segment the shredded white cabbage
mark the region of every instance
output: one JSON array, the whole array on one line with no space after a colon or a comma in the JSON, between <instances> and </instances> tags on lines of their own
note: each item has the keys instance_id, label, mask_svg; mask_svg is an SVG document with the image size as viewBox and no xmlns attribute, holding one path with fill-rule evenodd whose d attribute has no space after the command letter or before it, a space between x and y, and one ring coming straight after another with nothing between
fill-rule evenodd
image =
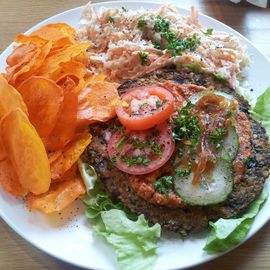
<instances>
[{"instance_id":1,"label":"shredded white cabbage","mask_svg":"<svg viewBox=\"0 0 270 270\"><path fill-rule=\"evenodd\" d=\"M236 77L244 67L248 65L248 58L244 48L236 36L227 33L214 31L208 35L204 34L208 30L199 24L197 11L192 9L190 17L180 16L176 8L170 5L165 5L156 10L149 10L141 9L136 11L130 10L100 8L96 9L90 4L86 6L81 19L78 38L92 41L94 45L90 59L90 65L93 71L105 72L110 79L133 79L160 68L176 63L188 64L193 63L199 63L203 71L212 73L217 72L224 78L229 81L230 85L234 88L238 86ZM195 34L200 40L200 42L195 51L186 50L181 56L173 56L166 50L155 49L153 45L152 40L161 40L161 33L153 30L155 22L158 16L170 21L170 30L180 39L191 37ZM148 54L147 65L142 65L138 52L145 52ZM138 21L144 19L147 23L143 32L138 26Z\"/></svg>"}]
</instances>

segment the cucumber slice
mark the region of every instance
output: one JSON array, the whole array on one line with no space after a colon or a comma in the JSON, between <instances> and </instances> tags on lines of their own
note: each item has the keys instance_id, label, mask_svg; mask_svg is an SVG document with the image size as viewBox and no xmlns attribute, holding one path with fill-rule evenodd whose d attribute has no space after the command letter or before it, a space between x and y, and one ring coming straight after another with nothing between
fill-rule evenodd
<instances>
[{"instance_id":1,"label":"cucumber slice","mask_svg":"<svg viewBox=\"0 0 270 270\"><path fill-rule=\"evenodd\" d=\"M193 172L189 175L185 177L181 177L175 176L175 190L178 194L187 204L192 205L197 205L204 206L213 204L217 204L223 202L228 196L231 192L233 187L233 181L232 164L230 161L223 159L219 159L214 166L211 176L202 175L200 183L197 185L193 185L192 183L194 175Z\"/></svg>"},{"instance_id":2,"label":"cucumber slice","mask_svg":"<svg viewBox=\"0 0 270 270\"><path fill-rule=\"evenodd\" d=\"M198 92L193 95L189 98L189 101L193 104L197 103L202 97L208 94L214 94L219 96L223 96L225 98L229 100L233 100L234 99L232 95L225 93L221 91L214 91L206 90L208 91L204 91Z\"/></svg>"},{"instance_id":3,"label":"cucumber slice","mask_svg":"<svg viewBox=\"0 0 270 270\"><path fill-rule=\"evenodd\" d=\"M239 146L239 138L237 134L236 130L234 126L231 126L228 130L228 135L224 138L222 151L221 152L221 158L232 161L234 160L238 152Z\"/></svg>"}]
</instances>

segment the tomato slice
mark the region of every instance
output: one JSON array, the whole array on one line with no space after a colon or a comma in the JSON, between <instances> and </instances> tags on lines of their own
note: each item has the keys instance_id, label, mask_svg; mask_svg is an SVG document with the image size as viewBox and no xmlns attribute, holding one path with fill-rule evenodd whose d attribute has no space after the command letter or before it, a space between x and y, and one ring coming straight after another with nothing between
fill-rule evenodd
<instances>
[{"instance_id":1,"label":"tomato slice","mask_svg":"<svg viewBox=\"0 0 270 270\"><path fill-rule=\"evenodd\" d=\"M107 151L112 163L120 170L133 175L140 175L149 173L156 170L168 161L173 153L175 146L172 136L172 131L170 126L166 123L163 123L151 129L142 131L131 131L127 130L123 132L116 131L109 141Z\"/></svg>"},{"instance_id":2,"label":"tomato slice","mask_svg":"<svg viewBox=\"0 0 270 270\"><path fill-rule=\"evenodd\" d=\"M115 109L118 117L120 121L123 125L129 129L134 130L145 130L153 127L167 120L174 111L174 98L172 94L167 89L160 87L156 85L151 85L149 86L140 87L136 88L132 88L125 93L122 97L122 102L116 105Z\"/></svg>"}]
</instances>

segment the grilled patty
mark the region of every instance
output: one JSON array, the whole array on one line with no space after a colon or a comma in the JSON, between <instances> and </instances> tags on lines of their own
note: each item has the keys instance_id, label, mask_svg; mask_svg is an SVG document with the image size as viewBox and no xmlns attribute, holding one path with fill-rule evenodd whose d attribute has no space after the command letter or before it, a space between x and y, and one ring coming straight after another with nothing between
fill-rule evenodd
<instances>
[{"instance_id":1,"label":"grilled patty","mask_svg":"<svg viewBox=\"0 0 270 270\"><path fill-rule=\"evenodd\" d=\"M143 199L132 189L129 179L129 175L114 167L108 157L106 135L111 129L117 128L118 123L116 119L109 122L92 126L91 131L93 137L92 141L87 150L89 161L94 167L104 185L105 189L112 198L120 200L135 213L145 215L146 219L152 223L159 223L164 230L174 231L179 232L184 235L195 232L199 232L207 228L209 220L213 221L219 218L230 218L245 210L249 205L262 191L265 181L269 174L270 156L270 150L268 146L266 133L263 127L256 121L251 118L248 113L249 107L248 103L240 96L227 86L215 81L211 75L201 74L195 74L186 70L180 72L173 70L159 70L144 78L124 82L119 88L120 94L124 93L128 88L145 85L150 85L169 80L181 84L186 83L190 83L207 87L212 86L217 89L233 95L235 99L239 102L240 110L246 114L250 122L252 132L251 141L252 148L250 157L245 164L245 170L242 179L234 184L233 191L224 203L212 206L190 206L171 208L165 206L153 204Z\"/></svg>"}]
</instances>

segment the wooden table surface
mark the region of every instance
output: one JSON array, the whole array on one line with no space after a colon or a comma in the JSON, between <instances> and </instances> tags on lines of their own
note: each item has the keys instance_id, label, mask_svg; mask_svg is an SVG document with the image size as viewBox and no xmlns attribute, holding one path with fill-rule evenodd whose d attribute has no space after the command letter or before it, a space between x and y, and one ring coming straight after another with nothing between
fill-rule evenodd
<instances>
[{"instance_id":1,"label":"wooden table surface","mask_svg":"<svg viewBox=\"0 0 270 270\"><path fill-rule=\"evenodd\" d=\"M264 54L270 57L270 5L265 9L260 9L242 1L242 3L237 5L231 3L227 0L174 0L170 2L181 3L181 7L189 7L193 4L202 12L215 18L221 21L235 29L252 41ZM51 16L68 9L85 4L87 0L0 0L0 53L9 45L17 33L25 31L37 23ZM19 269L32 270L37 269L41 270L80 269L59 261L41 252L30 245L13 231L0 219L0 269L7 270ZM270 269L270 224L268 224L248 241L240 247L226 255L213 261L191 269L195 270L201 269L204 270L222 270L243 269L247 270L260 269Z\"/></svg>"}]
</instances>

